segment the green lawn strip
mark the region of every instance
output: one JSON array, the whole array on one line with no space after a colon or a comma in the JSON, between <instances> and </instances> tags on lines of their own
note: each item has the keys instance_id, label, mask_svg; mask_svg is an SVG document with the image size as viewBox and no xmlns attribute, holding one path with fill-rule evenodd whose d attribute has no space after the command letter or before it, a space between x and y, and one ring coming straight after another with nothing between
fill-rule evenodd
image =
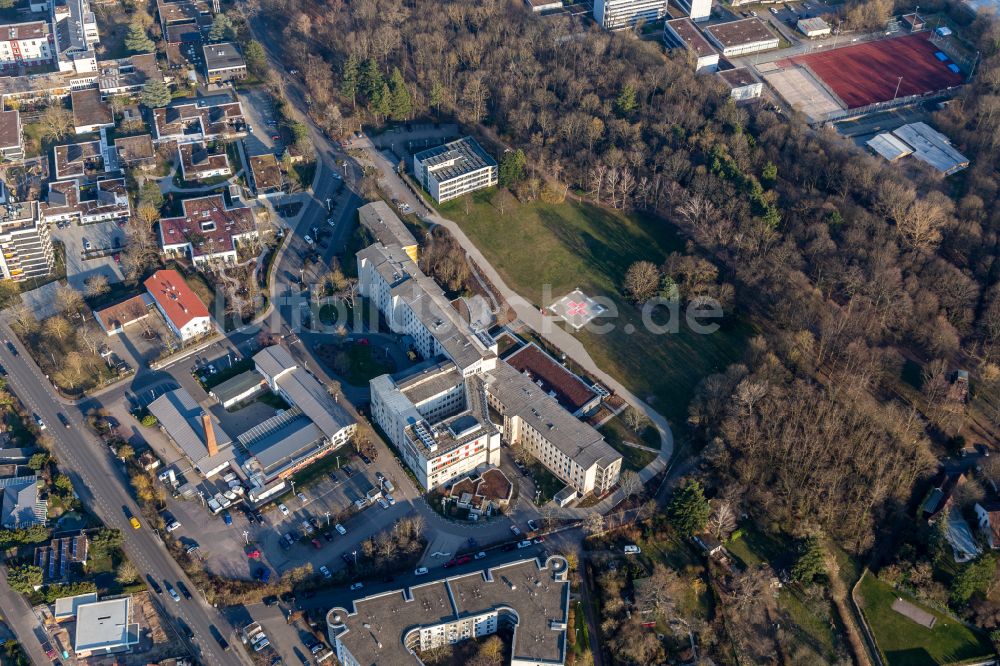
<instances>
[{"instance_id":1,"label":"green lawn strip","mask_svg":"<svg viewBox=\"0 0 1000 666\"><path fill-rule=\"evenodd\" d=\"M619 418L614 418L598 429L610 445L623 455L623 466L627 469L638 471L645 467L657 457L656 453L625 444L625 440L638 444L647 445L644 441L620 422Z\"/></svg>"},{"instance_id":2,"label":"green lawn strip","mask_svg":"<svg viewBox=\"0 0 1000 666\"><path fill-rule=\"evenodd\" d=\"M573 642L573 649L576 657L580 658L590 651L589 642L589 632L585 613L585 609L581 601L576 601L574 611L574 623L575 635L571 635L570 638Z\"/></svg>"},{"instance_id":3,"label":"green lawn strip","mask_svg":"<svg viewBox=\"0 0 1000 666\"><path fill-rule=\"evenodd\" d=\"M958 663L980 659L986 659L993 655L994 651L987 637L943 613L923 605L910 595L893 589L869 572L862 578L858 593L858 602L888 666L917 666ZM894 611L890 606L899 597L938 617L935 626L929 629Z\"/></svg>"},{"instance_id":4,"label":"green lawn strip","mask_svg":"<svg viewBox=\"0 0 1000 666\"><path fill-rule=\"evenodd\" d=\"M672 251L684 251L684 242L669 222L642 215L628 215L580 202L511 204L502 216L489 202L493 189L475 194L468 216L462 200L450 202L440 208L442 214L458 222L512 289L542 308L579 286L589 295L609 297L618 306L618 318L603 320L614 325L612 332L600 334L584 330L576 334L602 369L622 380L639 397L652 398L654 406L675 422L684 421L688 402L697 383L706 375L719 371L740 358L752 327L738 322L726 322L723 328L709 336L695 333L681 321L678 332L661 334L648 330L639 311L625 301L618 289L630 263L645 259L660 265ZM662 324L666 319L658 313L653 319Z\"/></svg>"}]
</instances>

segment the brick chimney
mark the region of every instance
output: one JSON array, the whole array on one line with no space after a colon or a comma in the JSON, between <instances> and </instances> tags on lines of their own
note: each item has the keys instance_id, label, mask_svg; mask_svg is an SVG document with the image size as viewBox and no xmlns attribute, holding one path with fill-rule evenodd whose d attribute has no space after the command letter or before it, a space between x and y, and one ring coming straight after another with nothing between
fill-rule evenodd
<instances>
[{"instance_id":1,"label":"brick chimney","mask_svg":"<svg viewBox=\"0 0 1000 666\"><path fill-rule=\"evenodd\" d=\"M214 431L210 416L208 413L203 411L201 417L204 433L205 431L205 442L208 454L210 457L218 454L218 448Z\"/></svg>"}]
</instances>

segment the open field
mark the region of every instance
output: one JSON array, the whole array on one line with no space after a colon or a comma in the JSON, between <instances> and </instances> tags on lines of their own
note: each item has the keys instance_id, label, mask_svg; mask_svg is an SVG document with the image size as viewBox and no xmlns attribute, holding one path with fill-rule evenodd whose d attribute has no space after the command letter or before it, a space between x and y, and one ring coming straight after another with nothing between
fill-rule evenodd
<instances>
[{"instance_id":1,"label":"open field","mask_svg":"<svg viewBox=\"0 0 1000 666\"><path fill-rule=\"evenodd\" d=\"M579 287L589 295L607 297L618 307L618 317L601 319L614 327L604 335L584 329L575 334L585 345L596 363L662 412L676 424L686 420L687 406L697 383L706 375L719 371L740 358L752 327L737 321L725 322L722 329L710 335L698 335L682 322L677 333L652 333L643 323L640 311L626 301L618 288L630 263L644 258L660 265L672 251L684 251L684 241L667 221L646 216L624 214L573 200L562 204L531 203L509 205L502 216L489 202L493 190L477 192L467 216L461 200L441 206L441 214L456 220L513 289L539 307ZM654 313L653 319L662 324L663 318Z\"/></svg>"},{"instance_id":2,"label":"open field","mask_svg":"<svg viewBox=\"0 0 1000 666\"><path fill-rule=\"evenodd\" d=\"M923 606L915 599L893 589L870 573L865 573L858 590L858 601L888 666L929 666L967 661L979 657L985 660L994 653L988 640L963 624L937 611ZM934 629L928 629L896 612L891 607L894 600L899 597L917 605L938 617Z\"/></svg>"},{"instance_id":3,"label":"open field","mask_svg":"<svg viewBox=\"0 0 1000 666\"><path fill-rule=\"evenodd\" d=\"M919 33L896 38L865 43L813 54L793 57L790 62L806 66L828 86L850 108L856 108L877 102L889 101L895 98L926 93L959 85L964 82L964 75L950 71L946 62L939 61L934 55L938 49L928 39L928 33Z\"/></svg>"}]
</instances>

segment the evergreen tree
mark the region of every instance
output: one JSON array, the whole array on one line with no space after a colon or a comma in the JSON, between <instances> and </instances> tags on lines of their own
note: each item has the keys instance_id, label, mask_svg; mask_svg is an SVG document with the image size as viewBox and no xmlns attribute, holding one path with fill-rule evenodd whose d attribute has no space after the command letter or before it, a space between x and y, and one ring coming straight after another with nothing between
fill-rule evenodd
<instances>
[{"instance_id":1,"label":"evergreen tree","mask_svg":"<svg viewBox=\"0 0 1000 666\"><path fill-rule=\"evenodd\" d=\"M637 108L637 93L634 87L631 83L626 83L615 102L615 107L619 114L624 115L628 115Z\"/></svg>"},{"instance_id":2,"label":"evergreen tree","mask_svg":"<svg viewBox=\"0 0 1000 666\"><path fill-rule=\"evenodd\" d=\"M701 532L707 523L711 512L710 504L704 496L703 488L698 481L692 480L676 492L667 509L668 519L682 536L689 536Z\"/></svg>"},{"instance_id":3,"label":"evergreen tree","mask_svg":"<svg viewBox=\"0 0 1000 666\"><path fill-rule=\"evenodd\" d=\"M429 104L435 109L435 113L440 113L440 107L445 100L445 90L443 84L436 78L432 81L430 90L428 94Z\"/></svg>"},{"instance_id":4,"label":"evergreen tree","mask_svg":"<svg viewBox=\"0 0 1000 666\"><path fill-rule=\"evenodd\" d=\"M391 93L390 116L392 119L397 121L408 120L412 115L413 110L411 97L402 75L398 67L393 70L390 82Z\"/></svg>"},{"instance_id":5,"label":"evergreen tree","mask_svg":"<svg viewBox=\"0 0 1000 666\"><path fill-rule=\"evenodd\" d=\"M353 108L356 108L356 99L359 89L360 68L358 58L353 54L349 54L341 70L341 79L340 92L343 97L350 98Z\"/></svg>"},{"instance_id":6,"label":"evergreen tree","mask_svg":"<svg viewBox=\"0 0 1000 666\"><path fill-rule=\"evenodd\" d=\"M263 77L267 70L267 59L265 51L261 43L256 40L250 40L246 45L244 49L244 56L249 71L258 78Z\"/></svg>"},{"instance_id":7,"label":"evergreen tree","mask_svg":"<svg viewBox=\"0 0 1000 666\"><path fill-rule=\"evenodd\" d=\"M140 103L149 108L159 108L164 107L171 102L171 93L166 83L160 80L152 80L144 85L139 97Z\"/></svg>"},{"instance_id":8,"label":"evergreen tree","mask_svg":"<svg viewBox=\"0 0 1000 666\"><path fill-rule=\"evenodd\" d=\"M124 42L125 47L130 51L134 53L148 53L154 50L155 45L146 32L144 28L140 23L133 21L129 26Z\"/></svg>"},{"instance_id":9,"label":"evergreen tree","mask_svg":"<svg viewBox=\"0 0 1000 666\"><path fill-rule=\"evenodd\" d=\"M802 545L800 556L793 566L790 573L793 580L803 585L808 585L813 583L816 577L826 573L825 562L825 554L820 538L814 535L808 537Z\"/></svg>"},{"instance_id":10,"label":"evergreen tree","mask_svg":"<svg viewBox=\"0 0 1000 666\"><path fill-rule=\"evenodd\" d=\"M234 35L234 27L230 19L223 13L218 13L213 19L208 38L212 42L217 42L230 40Z\"/></svg>"},{"instance_id":11,"label":"evergreen tree","mask_svg":"<svg viewBox=\"0 0 1000 666\"><path fill-rule=\"evenodd\" d=\"M364 63L360 73L359 82L360 90L372 106L376 105L377 98L381 95L385 83L380 71L378 65L374 59L368 59Z\"/></svg>"},{"instance_id":12,"label":"evergreen tree","mask_svg":"<svg viewBox=\"0 0 1000 666\"><path fill-rule=\"evenodd\" d=\"M498 175L499 184L504 187L512 187L522 180L525 174L526 157L522 149L518 149L514 151L506 151L501 158L499 166Z\"/></svg>"},{"instance_id":13,"label":"evergreen tree","mask_svg":"<svg viewBox=\"0 0 1000 666\"><path fill-rule=\"evenodd\" d=\"M377 92L371 99L370 106L371 110L376 116L380 116L384 118L388 117L392 108L392 92L387 82L383 81L381 90Z\"/></svg>"}]
</instances>

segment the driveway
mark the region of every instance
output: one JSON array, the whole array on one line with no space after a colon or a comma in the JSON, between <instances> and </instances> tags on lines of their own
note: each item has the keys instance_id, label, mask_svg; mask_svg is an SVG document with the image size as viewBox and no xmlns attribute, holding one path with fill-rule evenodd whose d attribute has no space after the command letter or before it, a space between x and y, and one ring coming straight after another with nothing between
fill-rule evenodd
<instances>
[{"instance_id":1,"label":"driveway","mask_svg":"<svg viewBox=\"0 0 1000 666\"><path fill-rule=\"evenodd\" d=\"M278 134L278 126L267 124L276 120L269 94L265 90L256 88L251 90L239 92L238 97L242 104L245 118L253 130L243 141L248 156L258 155L270 152L280 152L284 146L283 142L272 139L272 135Z\"/></svg>"}]
</instances>

